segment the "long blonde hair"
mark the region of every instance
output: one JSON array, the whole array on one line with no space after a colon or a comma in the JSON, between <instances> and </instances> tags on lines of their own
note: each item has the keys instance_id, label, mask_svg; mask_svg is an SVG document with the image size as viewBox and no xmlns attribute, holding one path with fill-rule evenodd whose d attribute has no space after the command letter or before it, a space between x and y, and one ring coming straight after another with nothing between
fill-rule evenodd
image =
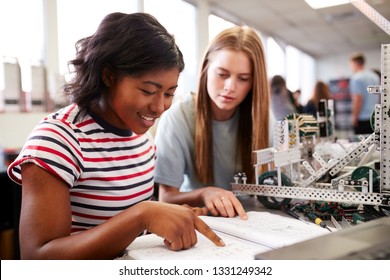
<instances>
[{"instance_id":1,"label":"long blonde hair","mask_svg":"<svg viewBox=\"0 0 390 280\"><path fill-rule=\"evenodd\" d=\"M248 178L248 182L254 182L254 172L253 167L256 159L252 151L269 147L269 112L270 100L264 49L260 38L254 30L246 26L236 26L227 29L218 34L209 44L201 66L196 97L195 132L195 163L198 180L205 184L211 184L214 182L213 173L212 129L211 106L211 100L208 94L207 87L207 71L214 53L224 49L244 52L248 56L252 66L253 84L251 89L247 96L239 106L239 121L237 137L237 146L238 156L236 160L241 160L242 171L246 173Z\"/></svg>"}]
</instances>

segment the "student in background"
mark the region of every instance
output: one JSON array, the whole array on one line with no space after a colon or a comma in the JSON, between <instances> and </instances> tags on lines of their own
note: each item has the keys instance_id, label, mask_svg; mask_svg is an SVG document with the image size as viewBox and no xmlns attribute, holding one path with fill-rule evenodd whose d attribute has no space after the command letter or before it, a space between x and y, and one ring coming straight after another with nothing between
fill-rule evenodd
<instances>
[{"instance_id":1,"label":"student in background","mask_svg":"<svg viewBox=\"0 0 390 280\"><path fill-rule=\"evenodd\" d=\"M277 121L278 120L282 120L288 115L293 113L297 113L297 110L294 105L294 101L292 92L286 87L286 82L283 77L279 75L274 75L270 81L271 93L271 105L272 111Z\"/></svg>"},{"instance_id":2,"label":"student in background","mask_svg":"<svg viewBox=\"0 0 390 280\"><path fill-rule=\"evenodd\" d=\"M13 180L22 185L22 204L20 224L21 257L25 259L112 259L119 255L137 236L146 231L162 236L167 247L173 250L187 249L197 243L196 229L220 245L224 244L215 233L187 207L150 201L154 185L155 146L151 137L147 132L161 114L170 107L180 73L184 67L183 57L173 38L157 20L148 14L138 13L134 14L112 13L105 17L93 35L78 41L76 58L71 61L75 73L75 79L65 86L65 91L72 98L72 104L46 117L32 132L17 159L9 166L8 173Z\"/></svg>"},{"instance_id":3,"label":"student in background","mask_svg":"<svg viewBox=\"0 0 390 280\"><path fill-rule=\"evenodd\" d=\"M260 38L254 30L248 27L235 26L221 32L210 43L201 65L197 93L188 95L186 99L176 104L161 118L156 132L157 161L155 179L160 185L159 197L161 201L194 206L206 206L211 214L232 217L238 214L243 220L247 217L241 204L231 190L234 174L238 172L245 172L249 182L254 182L254 171L255 155L252 151L269 147L269 128L270 112L269 93L264 50Z\"/></svg>"},{"instance_id":4,"label":"student in background","mask_svg":"<svg viewBox=\"0 0 390 280\"><path fill-rule=\"evenodd\" d=\"M365 70L365 59L364 55L360 53L357 53L350 56L350 66L353 73L350 79L350 91L352 99L352 121L355 134L368 134L373 133L370 120L376 104L379 103L379 95L369 94L366 88L371 85L380 85L379 75L371 70Z\"/></svg>"},{"instance_id":5,"label":"student in background","mask_svg":"<svg viewBox=\"0 0 390 280\"><path fill-rule=\"evenodd\" d=\"M292 95L293 103L296 109L297 113L303 113L303 107L300 101L301 95L301 91L302 90L298 89L292 93Z\"/></svg>"},{"instance_id":6,"label":"student in background","mask_svg":"<svg viewBox=\"0 0 390 280\"><path fill-rule=\"evenodd\" d=\"M332 97L329 88L323 81L317 81L315 85L313 93L311 98L304 107L303 109L303 113L308 114L310 114L317 118L318 105L320 100L323 99L327 99L325 100L332 99Z\"/></svg>"}]
</instances>

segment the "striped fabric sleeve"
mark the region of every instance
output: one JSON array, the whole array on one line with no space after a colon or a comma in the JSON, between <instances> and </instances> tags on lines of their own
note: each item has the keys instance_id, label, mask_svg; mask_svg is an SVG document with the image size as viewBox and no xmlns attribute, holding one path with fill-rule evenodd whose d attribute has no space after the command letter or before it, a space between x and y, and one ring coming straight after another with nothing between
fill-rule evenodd
<instances>
[{"instance_id":1,"label":"striped fabric sleeve","mask_svg":"<svg viewBox=\"0 0 390 280\"><path fill-rule=\"evenodd\" d=\"M48 122L43 121L36 127L30 135L18 157L8 168L8 172L11 179L20 184L22 183L21 176L21 165L28 162L33 163L66 182L69 186L73 186L75 181L79 178L83 168L83 157L81 152L79 143L72 128L66 123L59 120Z\"/></svg>"}]
</instances>

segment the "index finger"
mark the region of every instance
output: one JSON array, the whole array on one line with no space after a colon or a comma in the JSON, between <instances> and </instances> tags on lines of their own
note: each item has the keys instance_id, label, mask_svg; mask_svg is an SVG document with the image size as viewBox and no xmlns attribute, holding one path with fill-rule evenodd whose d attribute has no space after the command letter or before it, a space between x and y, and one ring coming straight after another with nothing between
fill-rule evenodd
<instances>
[{"instance_id":1,"label":"index finger","mask_svg":"<svg viewBox=\"0 0 390 280\"><path fill-rule=\"evenodd\" d=\"M197 216L206 216L208 213L208 209L205 207L195 207L193 208L192 209L192 210L195 214Z\"/></svg>"},{"instance_id":2,"label":"index finger","mask_svg":"<svg viewBox=\"0 0 390 280\"><path fill-rule=\"evenodd\" d=\"M194 212L196 216L204 216L208 214L208 209L205 207L192 207L187 204L183 204L182 206L187 208Z\"/></svg>"},{"instance_id":3,"label":"index finger","mask_svg":"<svg viewBox=\"0 0 390 280\"><path fill-rule=\"evenodd\" d=\"M205 222L198 217L195 217L195 221L194 224L195 228L198 232L202 234L215 244L215 245L220 246L225 246L225 244L223 240L208 226Z\"/></svg>"},{"instance_id":4,"label":"index finger","mask_svg":"<svg viewBox=\"0 0 390 280\"><path fill-rule=\"evenodd\" d=\"M235 210L239 216L242 220L247 220L247 215L242 205L239 200L235 197L234 197L231 202L232 203Z\"/></svg>"}]
</instances>

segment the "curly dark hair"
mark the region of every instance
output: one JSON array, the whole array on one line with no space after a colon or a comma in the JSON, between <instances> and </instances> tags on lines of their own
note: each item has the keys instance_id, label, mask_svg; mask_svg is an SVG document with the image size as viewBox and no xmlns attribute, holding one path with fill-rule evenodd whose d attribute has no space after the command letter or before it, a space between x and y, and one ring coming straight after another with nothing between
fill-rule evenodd
<instances>
[{"instance_id":1,"label":"curly dark hair","mask_svg":"<svg viewBox=\"0 0 390 280\"><path fill-rule=\"evenodd\" d=\"M91 36L79 40L76 44L76 55L75 59L71 60L68 65L75 75L73 80L64 85L64 91L70 98L72 102L76 103L79 107L81 116L85 116L89 110L98 104L103 95L106 90L106 87L102 79L102 70L106 67L119 78L129 75L135 77L139 76L151 71L177 68L181 73L184 68L184 62L182 54L175 42L174 36L168 33L166 29L151 15L144 13L137 13L127 14L118 12L109 14L103 19L95 33Z\"/></svg>"}]
</instances>

